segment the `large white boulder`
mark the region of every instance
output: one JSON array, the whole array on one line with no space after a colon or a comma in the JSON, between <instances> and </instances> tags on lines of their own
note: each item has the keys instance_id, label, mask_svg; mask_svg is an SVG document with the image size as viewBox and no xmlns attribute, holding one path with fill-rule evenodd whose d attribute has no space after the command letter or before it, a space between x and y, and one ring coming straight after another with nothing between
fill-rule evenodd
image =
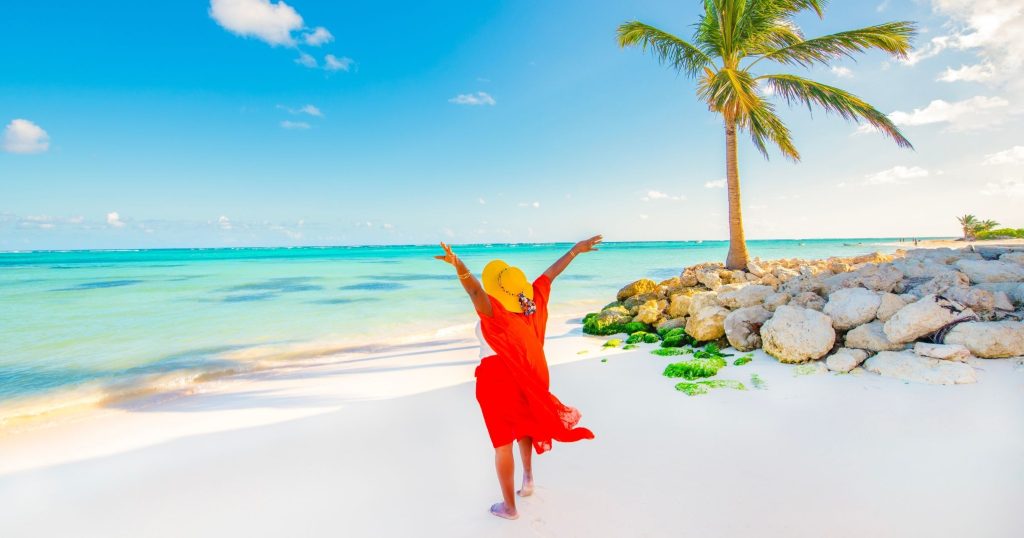
<instances>
[{"instance_id":1,"label":"large white boulder","mask_svg":"<svg viewBox=\"0 0 1024 538\"><path fill-rule=\"evenodd\" d=\"M1024 323L1013 321L1002 321L998 322L964 322L955 326L946 334L944 342L948 344L960 344L966 347L974 355L981 358L1004 358L1024 355Z\"/></svg>"},{"instance_id":2,"label":"large white boulder","mask_svg":"<svg viewBox=\"0 0 1024 538\"><path fill-rule=\"evenodd\" d=\"M770 286L757 284L752 284L743 287L737 290L729 291L721 291L717 297L721 305L733 309L754 306L763 303L766 298L774 293L774 289Z\"/></svg>"},{"instance_id":3,"label":"large white boulder","mask_svg":"<svg viewBox=\"0 0 1024 538\"><path fill-rule=\"evenodd\" d=\"M1015 263L1020 265L1024 265L1024 251L1011 251L1003 254L999 256L999 261L1010 262Z\"/></svg>"},{"instance_id":4,"label":"large white boulder","mask_svg":"<svg viewBox=\"0 0 1024 538\"><path fill-rule=\"evenodd\" d=\"M861 349L844 348L839 349L834 353L826 358L825 363L829 370L844 373L850 372L865 361L868 357L868 353Z\"/></svg>"},{"instance_id":5,"label":"large white boulder","mask_svg":"<svg viewBox=\"0 0 1024 538\"><path fill-rule=\"evenodd\" d=\"M761 347L760 328L773 315L761 305L740 308L732 312L725 318L724 325L725 334L731 346L740 351L749 351Z\"/></svg>"},{"instance_id":6,"label":"large white boulder","mask_svg":"<svg viewBox=\"0 0 1024 538\"><path fill-rule=\"evenodd\" d=\"M966 363L942 360L918 356L912 352L881 352L866 360L863 367L867 370L885 376L918 383L949 385L956 384L974 383L977 379L974 369Z\"/></svg>"},{"instance_id":7,"label":"large white boulder","mask_svg":"<svg viewBox=\"0 0 1024 538\"><path fill-rule=\"evenodd\" d=\"M685 332L700 342L715 340L725 335L724 324L725 319L729 314L729 310L719 306L707 306L688 318L685 328Z\"/></svg>"},{"instance_id":8,"label":"large white boulder","mask_svg":"<svg viewBox=\"0 0 1024 538\"><path fill-rule=\"evenodd\" d=\"M846 330L871 321L875 318L881 302L880 296L876 293L863 288L843 288L830 294L827 302L822 311L833 319L833 327L838 330Z\"/></svg>"},{"instance_id":9,"label":"large white boulder","mask_svg":"<svg viewBox=\"0 0 1024 538\"><path fill-rule=\"evenodd\" d=\"M718 290L722 285L722 281L717 269L707 269L696 272L696 277L699 282L711 290Z\"/></svg>"},{"instance_id":10,"label":"large white boulder","mask_svg":"<svg viewBox=\"0 0 1024 538\"><path fill-rule=\"evenodd\" d=\"M700 292L693 294L690 298L690 302L688 308L688 313L692 316L697 314L702 309L709 306L720 306L717 298L718 294L715 292Z\"/></svg>"},{"instance_id":11,"label":"large white boulder","mask_svg":"<svg viewBox=\"0 0 1024 538\"><path fill-rule=\"evenodd\" d=\"M979 284L976 287L994 292L1004 292L1012 302L1019 306L1024 306L1024 283L1006 282L992 283Z\"/></svg>"},{"instance_id":12,"label":"large white boulder","mask_svg":"<svg viewBox=\"0 0 1024 538\"><path fill-rule=\"evenodd\" d=\"M889 340L894 343L905 343L933 333L944 326L956 320L970 316L974 314L971 310L958 303L937 295L926 295L916 302L906 305L894 314L884 325L884 331Z\"/></svg>"},{"instance_id":13,"label":"large white boulder","mask_svg":"<svg viewBox=\"0 0 1024 538\"><path fill-rule=\"evenodd\" d=\"M1024 281L1024 266L1009 261L987 260L968 260L962 259L955 262L956 267L969 276L972 283L1011 282L1019 282Z\"/></svg>"},{"instance_id":14,"label":"large white boulder","mask_svg":"<svg viewBox=\"0 0 1024 538\"><path fill-rule=\"evenodd\" d=\"M763 306L770 311L773 311L779 307L788 303L792 297L787 293L776 292L766 297L764 301Z\"/></svg>"},{"instance_id":15,"label":"large white boulder","mask_svg":"<svg viewBox=\"0 0 1024 538\"><path fill-rule=\"evenodd\" d=\"M879 321L875 321L857 327L846 333L844 343L845 347L852 348L861 349L873 352L902 350L907 346L902 343L895 343L890 341L883 330L883 322Z\"/></svg>"},{"instance_id":16,"label":"large white boulder","mask_svg":"<svg viewBox=\"0 0 1024 538\"><path fill-rule=\"evenodd\" d=\"M907 304L901 296L891 293L882 293L880 296L880 304L876 313L876 318L884 322L889 319L900 309Z\"/></svg>"},{"instance_id":17,"label":"large white boulder","mask_svg":"<svg viewBox=\"0 0 1024 538\"><path fill-rule=\"evenodd\" d=\"M971 356L970 350L964 346L959 344L937 344L933 343L917 342L914 346L913 351L918 355L937 359L963 361Z\"/></svg>"},{"instance_id":18,"label":"large white boulder","mask_svg":"<svg viewBox=\"0 0 1024 538\"><path fill-rule=\"evenodd\" d=\"M798 294L790 300L789 305L817 310L819 311L823 309L826 303L825 299L813 292L803 292Z\"/></svg>"},{"instance_id":19,"label":"large white boulder","mask_svg":"<svg viewBox=\"0 0 1024 538\"><path fill-rule=\"evenodd\" d=\"M942 294L951 288L965 288L970 285L970 281L966 274L958 271L950 271L938 275L923 283L911 289L910 292L918 297L933 294Z\"/></svg>"},{"instance_id":20,"label":"large white boulder","mask_svg":"<svg viewBox=\"0 0 1024 538\"><path fill-rule=\"evenodd\" d=\"M821 358L831 350L835 342L836 335L829 317L815 310L788 305L777 307L773 317L761 327L760 334L764 351L773 356L783 363L798 363Z\"/></svg>"}]
</instances>

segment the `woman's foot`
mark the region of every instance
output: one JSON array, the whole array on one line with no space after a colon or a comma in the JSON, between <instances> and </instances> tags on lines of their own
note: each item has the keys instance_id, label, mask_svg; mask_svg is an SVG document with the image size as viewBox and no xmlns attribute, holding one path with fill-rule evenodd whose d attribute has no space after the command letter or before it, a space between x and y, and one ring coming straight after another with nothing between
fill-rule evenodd
<instances>
[{"instance_id":1,"label":"woman's foot","mask_svg":"<svg viewBox=\"0 0 1024 538\"><path fill-rule=\"evenodd\" d=\"M490 508L490 512L494 515L505 519L514 520L518 518L518 513L514 508L508 509L505 502L493 504Z\"/></svg>"},{"instance_id":2,"label":"woman's foot","mask_svg":"<svg viewBox=\"0 0 1024 538\"><path fill-rule=\"evenodd\" d=\"M533 494L534 487L534 483L533 479L532 474L524 473L522 487L517 493L520 497L527 497Z\"/></svg>"}]
</instances>

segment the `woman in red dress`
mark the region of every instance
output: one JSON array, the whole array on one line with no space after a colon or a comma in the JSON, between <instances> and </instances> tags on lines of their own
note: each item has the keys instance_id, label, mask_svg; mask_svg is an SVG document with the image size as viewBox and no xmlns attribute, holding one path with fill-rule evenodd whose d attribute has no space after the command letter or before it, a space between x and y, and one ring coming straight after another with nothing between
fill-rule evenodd
<instances>
[{"instance_id":1,"label":"woman in red dress","mask_svg":"<svg viewBox=\"0 0 1024 538\"><path fill-rule=\"evenodd\" d=\"M476 394L495 453L495 465L504 501L491 506L491 514L508 519L518 518L513 490L514 473L513 442L518 440L524 471L520 496L528 496L533 492L532 452L542 453L552 448L552 441L571 442L595 437L589 429L575 427L581 418L578 410L563 404L549 391L549 372L543 348L551 283L578 254L593 251L603 238L599 235L576 244L531 284L522 271L499 260L491 261L484 270L481 284L446 244L440 243L446 255L435 257L453 265L480 318L480 332L483 338L482 347L489 350L476 370Z\"/></svg>"}]
</instances>

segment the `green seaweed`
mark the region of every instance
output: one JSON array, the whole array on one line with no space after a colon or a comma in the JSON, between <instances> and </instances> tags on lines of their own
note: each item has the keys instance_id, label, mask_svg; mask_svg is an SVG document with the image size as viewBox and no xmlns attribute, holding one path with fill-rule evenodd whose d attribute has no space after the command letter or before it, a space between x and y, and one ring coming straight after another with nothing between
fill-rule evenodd
<instances>
[{"instance_id":1,"label":"green seaweed","mask_svg":"<svg viewBox=\"0 0 1024 538\"><path fill-rule=\"evenodd\" d=\"M685 332L684 328L675 328L665 333L662 337L661 347L668 348L696 345L697 341Z\"/></svg>"},{"instance_id":2,"label":"green seaweed","mask_svg":"<svg viewBox=\"0 0 1024 538\"><path fill-rule=\"evenodd\" d=\"M694 351L690 348L660 348L651 351L651 354L661 356L676 356L689 354Z\"/></svg>"},{"instance_id":3,"label":"green seaweed","mask_svg":"<svg viewBox=\"0 0 1024 538\"><path fill-rule=\"evenodd\" d=\"M733 366L741 366L749 363L753 360L753 356L748 354L740 357L733 361Z\"/></svg>"},{"instance_id":4,"label":"green seaweed","mask_svg":"<svg viewBox=\"0 0 1024 538\"><path fill-rule=\"evenodd\" d=\"M605 363L606 363L608 359L606 358L602 358L600 362Z\"/></svg>"},{"instance_id":5,"label":"green seaweed","mask_svg":"<svg viewBox=\"0 0 1024 538\"><path fill-rule=\"evenodd\" d=\"M619 347L622 343L622 339L611 339L606 342L603 345L604 348L615 348Z\"/></svg>"},{"instance_id":6,"label":"green seaweed","mask_svg":"<svg viewBox=\"0 0 1024 538\"><path fill-rule=\"evenodd\" d=\"M717 358L730 357L733 355L721 352L717 344L712 342L705 345L703 349L694 352L694 358Z\"/></svg>"},{"instance_id":7,"label":"green seaweed","mask_svg":"<svg viewBox=\"0 0 1024 538\"><path fill-rule=\"evenodd\" d=\"M576 353L579 355L586 354L590 351L588 350L581 350Z\"/></svg>"},{"instance_id":8,"label":"green seaweed","mask_svg":"<svg viewBox=\"0 0 1024 538\"><path fill-rule=\"evenodd\" d=\"M733 380L704 380L695 382L681 382L675 385L675 389L690 396L706 394L712 389L719 388L728 388L745 391L747 389L741 382Z\"/></svg>"},{"instance_id":9,"label":"green seaweed","mask_svg":"<svg viewBox=\"0 0 1024 538\"><path fill-rule=\"evenodd\" d=\"M622 347L623 350L630 350L638 348L639 346L635 344L628 344Z\"/></svg>"},{"instance_id":10,"label":"green seaweed","mask_svg":"<svg viewBox=\"0 0 1024 538\"><path fill-rule=\"evenodd\" d=\"M820 373L821 371L819 364L813 362L809 363L798 364L794 368L794 374L798 376L814 375Z\"/></svg>"},{"instance_id":11,"label":"green seaweed","mask_svg":"<svg viewBox=\"0 0 1024 538\"><path fill-rule=\"evenodd\" d=\"M720 369L726 366L725 360L719 357L713 357L709 358L696 358L686 361L670 364L664 369L663 376L674 378L681 377L690 380L699 378L712 377L717 374Z\"/></svg>"},{"instance_id":12,"label":"green seaweed","mask_svg":"<svg viewBox=\"0 0 1024 538\"><path fill-rule=\"evenodd\" d=\"M753 373L750 377L751 384L755 389L762 390L766 388L767 386L765 382L757 373Z\"/></svg>"},{"instance_id":13,"label":"green seaweed","mask_svg":"<svg viewBox=\"0 0 1024 538\"><path fill-rule=\"evenodd\" d=\"M653 329L647 323L636 322L615 323L611 322L602 322L598 313L590 313L583 317L583 332L586 334L600 336L606 336L623 333L630 334L640 331L649 332Z\"/></svg>"},{"instance_id":14,"label":"green seaweed","mask_svg":"<svg viewBox=\"0 0 1024 538\"><path fill-rule=\"evenodd\" d=\"M660 342L660 337L654 333L646 333L643 339L644 343L652 344Z\"/></svg>"},{"instance_id":15,"label":"green seaweed","mask_svg":"<svg viewBox=\"0 0 1024 538\"><path fill-rule=\"evenodd\" d=\"M629 335L629 336L626 340L626 344L636 344L642 342L644 338L648 333L642 331L638 331Z\"/></svg>"}]
</instances>

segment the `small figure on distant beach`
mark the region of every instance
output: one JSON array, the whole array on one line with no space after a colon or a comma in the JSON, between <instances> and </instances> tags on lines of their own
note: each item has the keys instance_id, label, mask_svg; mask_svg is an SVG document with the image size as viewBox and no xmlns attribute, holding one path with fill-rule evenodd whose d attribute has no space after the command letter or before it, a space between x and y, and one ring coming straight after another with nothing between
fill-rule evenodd
<instances>
[{"instance_id":1,"label":"small figure on distant beach","mask_svg":"<svg viewBox=\"0 0 1024 538\"><path fill-rule=\"evenodd\" d=\"M476 394L495 453L495 465L504 500L490 507L492 515L508 519L518 519L514 492L514 464L512 443L518 441L524 471L522 487L517 493L525 498L533 493L532 452L539 454L551 449L553 441L568 442L595 438L590 430L577 426L581 416L578 410L563 404L550 392L548 367L543 347L548 314L547 307L552 282L578 254L596 250L603 237L598 235L577 243L531 284L522 271L499 260L492 260L484 269L480 283L445 243L440 243L446 254L434 257L454 266L464 288L469 295L480 318L476 331L481 343L481 361L476 370Z\"/></svg>"}]
</instances>

